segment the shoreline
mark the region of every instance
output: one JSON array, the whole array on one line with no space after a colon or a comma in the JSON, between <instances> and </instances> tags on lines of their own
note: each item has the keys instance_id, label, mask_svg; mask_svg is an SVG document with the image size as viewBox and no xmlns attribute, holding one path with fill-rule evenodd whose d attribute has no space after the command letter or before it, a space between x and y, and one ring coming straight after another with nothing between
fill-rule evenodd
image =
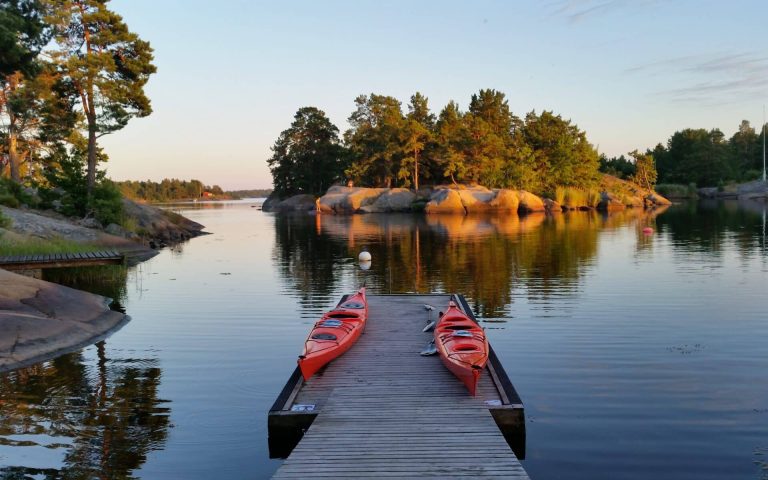
<instances>
[{"instance_id":1,"label":"shoreline","mask_svg":"<svg viewBox=\"0 0 768 480\"><path fill-rule=\"evenodd\" d=\"M129 315L109 309L110 298L4 270L0 267L0 373L5 373L57 357L103 340L120 329L131 320ZM110 229L90 228L84 226L76 220L28 209L16 209L0 206L0 213L11 219L11 225L4 229L0 227L0 239L7 237L11 243L22 246L41 242L37 249L45 249L48 242L63 239L75 245L113 248L126 255L127 265L135 265L151 258L160 253L152 245L174 244L205 234L203 226L177 214L170 214L158 208L133 204L129 206L138 225L151 235L148 246L135 235L110 234Z\"/></svg>"},{"instance_id":2,"label":"shoreline","mask_svg":"<svg viewBox=\"0 0 768 480\"><path fill-rule=\"evenodd\" d=\"M332 186L319 198L309 194L300 194L282 198L272 195L262 204L262 211L281 213L314 211L321 214L407 213L440 214L450 213L467 215L476 213L493 212L522 215L540 212L553 213L577 210L594 210L606 212L635 208L654 208L672 204L669 200L653 190L645 189L635 184L605 174L594 188L558 187L555 192L545 197L523 190L505 189L490 189L480 185L441 185L415 190L404 188L376 188L345 186Z\"/></svg>"},{"instance_id":3,"label":"shoreline","mask_svg":"<svg viewBox=\"0 0 768 480\"><path fill-rule=\"evenodd\" d=\"M0 373L5 373L37 363L55 358L105 339L129 322L130 316L109 308L109 298L17 274L0 269Z\"/></svg>"}]
</instances>

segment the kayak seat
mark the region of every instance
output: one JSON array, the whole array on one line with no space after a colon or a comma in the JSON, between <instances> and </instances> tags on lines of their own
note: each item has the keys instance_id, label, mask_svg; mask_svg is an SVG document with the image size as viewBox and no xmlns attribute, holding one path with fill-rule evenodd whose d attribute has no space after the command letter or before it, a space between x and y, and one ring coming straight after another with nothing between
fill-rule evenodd
<instances>
[{"instance_id":1,"label":"kayak seat","mask_svg":"<svg viewBox=\"0 0 768 480\"><path fill-rule=\"evenodd\" d=\"M458 331L465 330L469 330L473 328L474 326L470 324L461 324L447 325L443 328L450 330L454 330Z\"/></svg>"},{"instance_id":2,"label":"kayak seat","mask_svg":"<svg viewBox=\"0 0 768 480\"><path fill-rule=\"evenodd\" d=\"M328 315L327 314L327 318L342 319L359 319L359 315L352 313L333 313Z\"/></svg>"},{"instance_id":3,"label":"kayak seat","mask_svg":"<svg viewBox=\"0 0 768 480\"><path fill-rule=\"evenodd\" d=\"M343 323L342 321L335 319L326 319L319 323L317 327L322 327L331 328L340 327Z\"/></svg>"},{"instance_id":4,"label":"kayak seat","mask_svg":"<svg viewBox=\"0 0 768 480\"><path fill-rule=\"evenodd\" d=\"M474 345L470 344L460 344L453 347L453 350L461 352L476 351L478 350L478 347Z\"/></svg>"},{"instance_id":5,"label":"kayak seat","mask_svg":"<svg viewBox=\"0 0 768 480\"><path fill-rule=\"evenodd\" d=\"M457 330L453 332L452 336L457 337L472 337L472 333L470 331L464 330Z\"/></svg>"},{"instance_id":6,"label":"kayak seat","mask_svg":"<svg viewBox=\"0 0 768 480\"><path fill-rule=\"evenodd\" d=\"M325 333L319 333L311 336L311 339L316 340L337 340L337 339L336 335Z\"/></svg>"},{"instance_id":7,"label":"kayak seat","mask_svg":"<svg viewBox=\"0 0 768 480\"><path fill-rule=\"evenodd\" d=\"M359 302L350 301L351 302L349 302L344 303L337 308L355 309L364 309L364 304Z\"/></svg>"}]
</instances>

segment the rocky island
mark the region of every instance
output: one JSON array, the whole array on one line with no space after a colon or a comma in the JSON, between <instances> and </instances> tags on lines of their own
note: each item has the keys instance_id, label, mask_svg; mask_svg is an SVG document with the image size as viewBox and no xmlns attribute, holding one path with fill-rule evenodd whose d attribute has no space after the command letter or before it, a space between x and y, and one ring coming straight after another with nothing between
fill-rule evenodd
<instances>
[{"instance_id":1,"label":"rocky island","mask_svg":"<svg viewBox=\"0 0 768 480\"><path fill-rule=\"evenodd\" d=\"M556 198L541 197L525 190L491 189L478 185L456 185L438 186L416 190L401 188L372 188L333 186L323 195L318 198L311 195L303 194L280 199L273 195L267 199L262 207L264 211L278 212L315 211L326 214L390 213L405 212L468 214L483 212L516 213L523 214L537 212L554 213L571 210L588 210L611 211L629 208L650 208L672 204L669 200L652 190L644 189L634 184L605 174L598 188L590 191L564 188L557 191Z\"/></svg>"}]
</instances>

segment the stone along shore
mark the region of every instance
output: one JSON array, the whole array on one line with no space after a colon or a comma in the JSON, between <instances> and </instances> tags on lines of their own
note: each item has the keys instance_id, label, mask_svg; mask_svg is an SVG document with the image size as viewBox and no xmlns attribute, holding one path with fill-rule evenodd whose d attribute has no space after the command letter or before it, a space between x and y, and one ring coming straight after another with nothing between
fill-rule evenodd
<instances>
[{"instance_id":1,"label":"stone along shore","mask_svg":"<svg viewBox=\"0 0 768 480\"><path fill-rule=\"evenodd\" d=\"M264 211L284 212L316 210L321 213L342 214L369 213L420 212L429 214L446 213L467 214L485 212L516 212L522 214L537 212L560 212L565 210L594 209L605 211L621 210L627 208L651 208L672 203L654 191L642 189L636 185L605 175L598 190L600 196L589 203L585 194L581 200L565 201L561 204L552 199L544 198L523 190L499 189L490 189L480 186L450 185L417 190L401 188L364 188L333 186L320 199L310 195L297 195L281 200L270 196L262 207Z\"/></svg>"}]
</instances>

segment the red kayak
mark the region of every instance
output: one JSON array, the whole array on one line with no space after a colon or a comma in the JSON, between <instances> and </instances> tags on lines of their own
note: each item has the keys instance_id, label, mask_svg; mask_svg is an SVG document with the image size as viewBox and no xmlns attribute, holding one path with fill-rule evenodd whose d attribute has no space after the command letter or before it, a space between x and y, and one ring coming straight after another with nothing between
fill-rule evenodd
<instances>
[{"instance_id":1,"label":"red kayak","mask_svg":"<svg viewBox=\"0 0 768 480\"><path fill-rule=\"evenodd\" d=\"M443 364L466 385L470 393L474 396L481 373L487 362L489 346L483 329L460 310L453 301L450 300L448 309L438 321L434 332L435 344Z\"/></svg>"},{"instance_id":2,"label":"red kayak","mask_svg":"<svg viewBox=\"0 0 768 480\"><path fill-rule=\"evenodd\" d=\"M365 288L361 288L357 293L349 297L333 310L324 314L320 321L315 324L305 343L304 349L298 360L298 364L305 380L307 380L322 367L351 348L363 331L368 315L368 306L365 294Z\"/></svg>"}]
</instances>

